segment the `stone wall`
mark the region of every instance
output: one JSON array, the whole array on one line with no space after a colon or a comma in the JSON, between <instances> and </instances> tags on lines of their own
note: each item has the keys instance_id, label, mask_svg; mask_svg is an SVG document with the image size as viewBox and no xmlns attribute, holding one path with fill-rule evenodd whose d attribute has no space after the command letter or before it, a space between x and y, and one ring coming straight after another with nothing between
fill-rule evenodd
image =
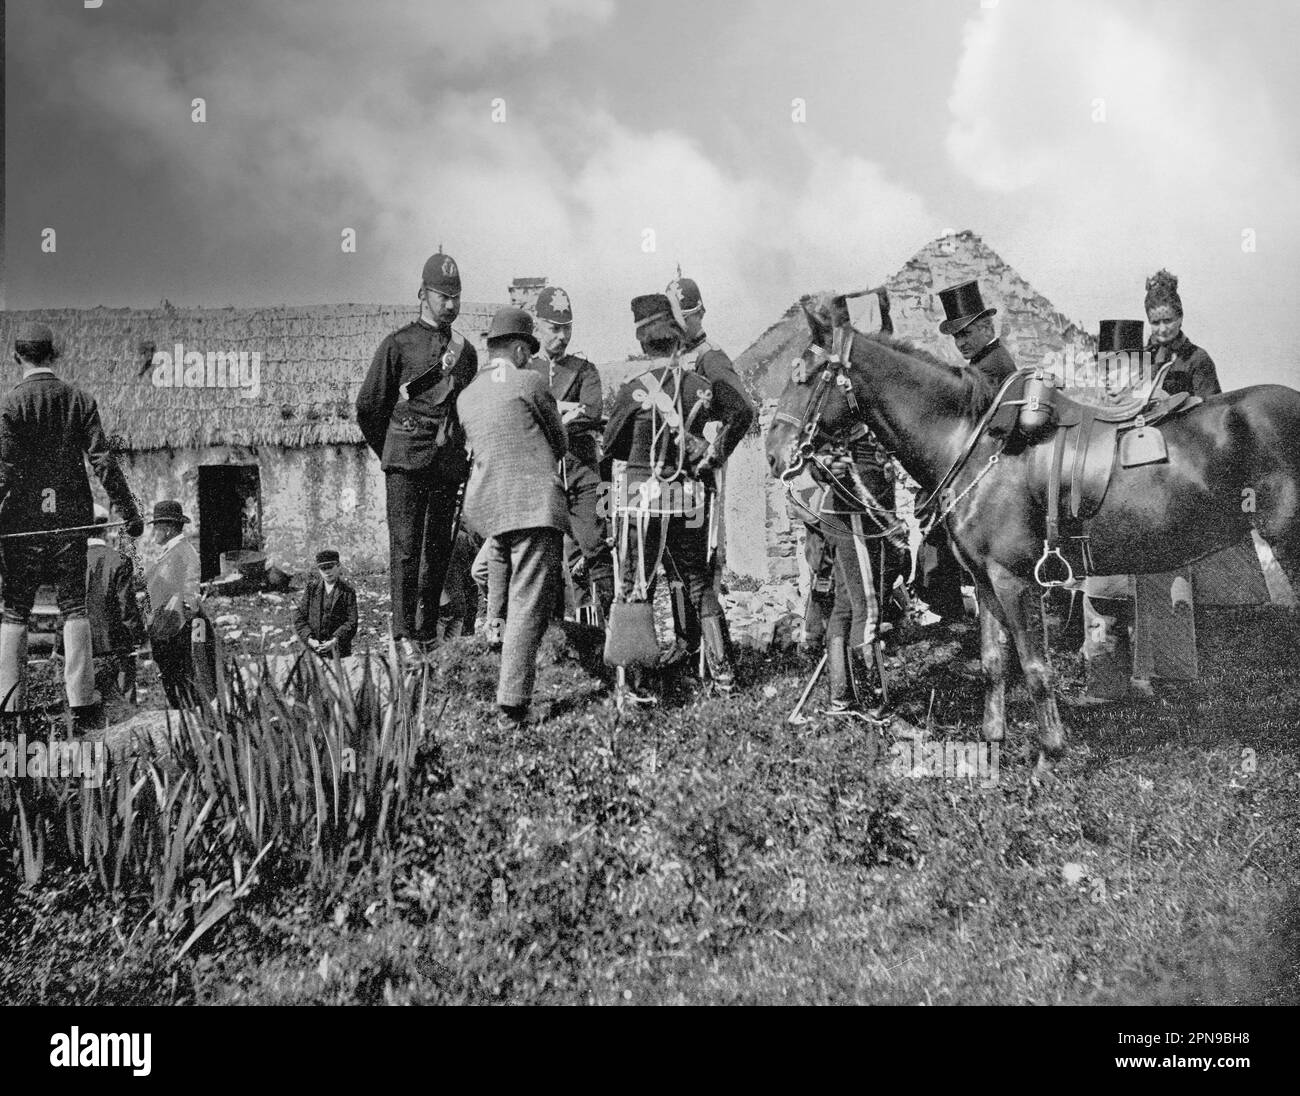
<instances>
[{"instance_id":1,"label":"stone wall","mask_svg":"<svg viewBox=\"0 0 1300 1096\"><path fill-rule=\"evenodd\" d=\"M308 567L317 548L327 544L340 549L349 569L361 571L384 569L388 564L384 477L372 452L364 445L337 445L299 449L216 447L170 452L162 450L123 455L122 465L128 481L147 512L158 499L178 498L195 524L186 527L197 548L200 535L198 501L199 467L250 463L259 467L263 546L270 563L296 571Z\"/></svg>"}]
</instances>

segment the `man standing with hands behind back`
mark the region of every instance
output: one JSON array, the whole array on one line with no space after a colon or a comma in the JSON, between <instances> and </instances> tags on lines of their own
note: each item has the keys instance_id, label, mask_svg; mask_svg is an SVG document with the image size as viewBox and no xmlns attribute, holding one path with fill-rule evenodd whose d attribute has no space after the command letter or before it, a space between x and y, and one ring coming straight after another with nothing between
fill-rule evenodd
<instances>
[{"instance_id":1,"label":"man standing with hands behind back","mask_svg":"<svg viewBox=\"0 0 1300 1096\"><path fill-rule=\"evenodd\" d=\"M357 397L357 422L368 444L380 459L386 482L386 510L389 529L392 636L411 652L413 644L431 643L436 637L441 594L450 559L457 499L468 472L463 433L456 415L456 398L474 377L478 359L474 347L450 326L459 313L461 288L460 269L451 257L439 252L426 261L417 295L422 305L418 319L386 337L379 347Z\"/></svg>"}]
</instances>

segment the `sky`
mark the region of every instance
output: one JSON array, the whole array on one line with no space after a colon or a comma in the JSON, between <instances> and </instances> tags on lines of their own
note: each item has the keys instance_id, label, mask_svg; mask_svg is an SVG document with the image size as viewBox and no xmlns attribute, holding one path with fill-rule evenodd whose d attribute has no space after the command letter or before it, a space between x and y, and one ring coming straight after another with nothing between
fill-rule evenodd
<instances>
[{"instance_id":1,"label":"sky","mask_svg":"<svg viewBox=\"0 0 1300 1096\"><path fill-rule=\"evenodd\" d=\"M605 362L633 352L630 297L663 289L678 267L702 285L712 338L736 356L804 292L876 284L943 232L971 228L1065 314L1094 332L1100 318L1141 317L1145 276L1164 266L1179 274L1189 336L1212 353L1224 384L1300 383L1300 339L1286 317L1300 294L1300 136L1295 118L1300 5L1281 1L958 0L659 3L571 0L432 2L428 0L106 0L93 10L77 0L8 0L6 29L5 300L7 308L182 305L208 307L411 301L424 259L442 244L461 264L465 301L504 301L512 277L543 274L568 290L576 315L573 349ZM56 252L42 251L42 230L53 227ZM356 252L341 248L345 228L356 231ZM193 121L194 98L205 100L206 122Z\"/></svg>"}]
</instances>

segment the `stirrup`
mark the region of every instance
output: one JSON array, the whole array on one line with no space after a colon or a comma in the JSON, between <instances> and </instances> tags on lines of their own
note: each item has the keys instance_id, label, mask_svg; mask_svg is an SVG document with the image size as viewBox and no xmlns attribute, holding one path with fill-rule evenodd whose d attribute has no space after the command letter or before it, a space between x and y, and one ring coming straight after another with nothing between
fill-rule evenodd
<instances>
[{"instance_id":1,"label":"stirrup","mask_svg":"<svg viewBox=\"0 0 1300 1096\"><path fill-rule=\"evenodd\" d=\"M1033 573L1034 580L1043 588L1052 588L1065 585L1075 580L1071 564L1064 558L1058 547L1052 547L1046 539L1043 544L1043 553L1036 564ZM1050 580L1042 578L1042 570L1053 555L1066 570L1066 578L1057 580Z\"/></svg>"}]
</instances>

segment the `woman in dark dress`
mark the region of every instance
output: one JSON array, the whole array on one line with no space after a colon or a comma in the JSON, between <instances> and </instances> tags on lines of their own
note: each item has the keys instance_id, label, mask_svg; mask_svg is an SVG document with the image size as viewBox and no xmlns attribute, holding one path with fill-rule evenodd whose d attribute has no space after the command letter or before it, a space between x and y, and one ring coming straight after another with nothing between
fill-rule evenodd
<instances>
[{"instance_id":1,"label":"woman in dark dress","mask_svg":"<svg viewBox=\"0 0 1300 1096\"><path fill-rule=\"evenodd\" d=\"M1145 307L1151 334L1146 348L1153 356L1153 364L1157 371L1167 363L1170 367L1163 384L1163 389L1171 395L1184 391L1196 396L1206 397L1221 393L1214 363L1206 351L1192 343L1182 330L1183 310L1178 291L1178 278L1163 268L1146 281Z\"/></svg>"}]
</instances>

